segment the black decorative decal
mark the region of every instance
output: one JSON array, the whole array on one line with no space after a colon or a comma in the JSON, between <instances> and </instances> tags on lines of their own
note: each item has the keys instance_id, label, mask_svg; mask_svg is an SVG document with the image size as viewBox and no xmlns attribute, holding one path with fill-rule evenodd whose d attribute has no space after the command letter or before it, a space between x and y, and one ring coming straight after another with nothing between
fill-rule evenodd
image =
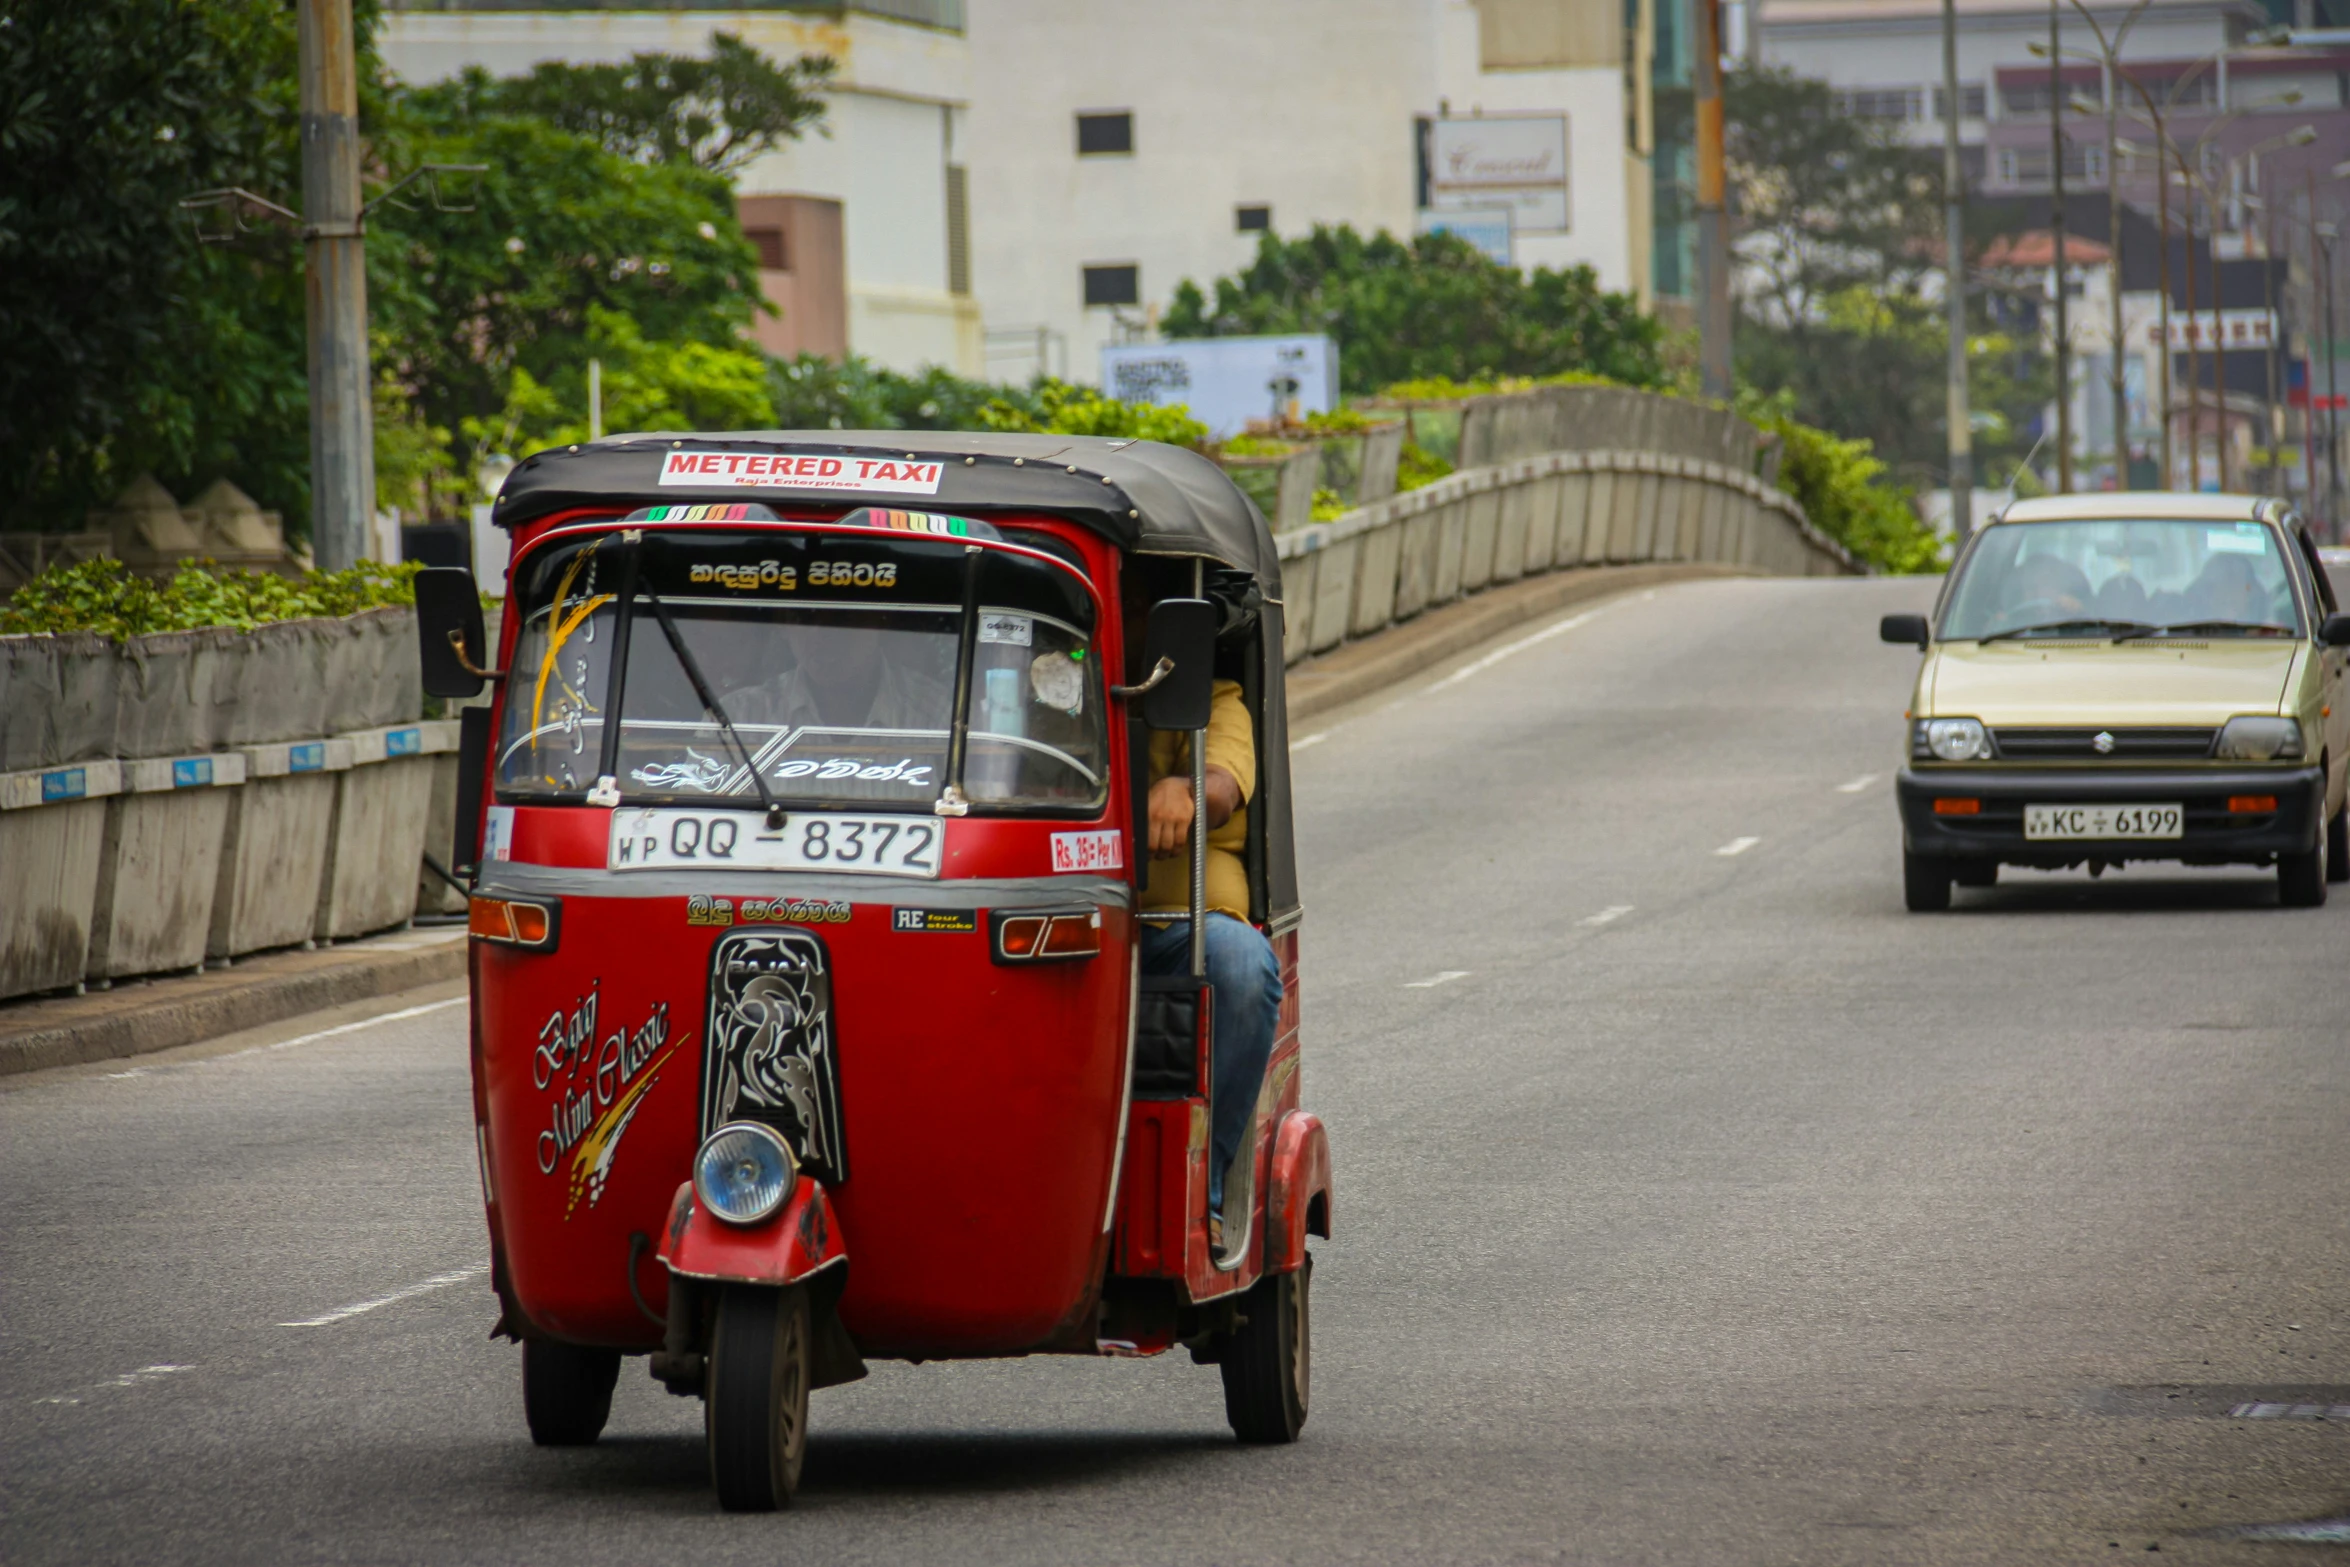
<instances>
[{"instance_id":1,"label":"black decorative decal","mask_svg":"<svg viewBox=\"0 0 2350 1567\"><path fill-rule=\"evenodd\" d=\"M826 949L814 935L798 930L735 930L714 942L704 1074L703 1135L732 1120L758 1121L782 1131L810 1173L831 1184L846 1179L847 1168L831 1017L831 993Z\"/></svg>"}]
</instances>

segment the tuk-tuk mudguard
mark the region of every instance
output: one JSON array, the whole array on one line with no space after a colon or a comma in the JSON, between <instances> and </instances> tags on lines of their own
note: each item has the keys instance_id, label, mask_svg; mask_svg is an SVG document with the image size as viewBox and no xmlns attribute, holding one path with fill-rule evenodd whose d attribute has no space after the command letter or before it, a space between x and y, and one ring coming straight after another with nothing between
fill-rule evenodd
<instances>
[{"instance_id":1,"label":"tuk-tuk mudguard","mask_svg":"<svg viewBox=\"0 0 2350 1567\"><path fill-rule=\"evenodd\" d=\"M1282 1119L1276 1132L1269 1170L1265 1205L1264 1268L1267 1273L1293 1271L1303 1266L1308 1233L1326 1238L1330 1235L1331 1167L1326 1132L1317 1115L1294 1110Z\"/></svg>"},{"instance_id":2,"label":"tuk-tuk mudguard","mask_svg":"<svg viewBox=\"0 0 2350 1567\"><path fill-rule=\"evenodd\" d=\"M772 1218L753 1226L728 1224L698 1207L690 1180L678 1187L658 1255L674 1274L700 1280L779 1285L796 1284L827 1268L848 1261L840 1229L822 1184L802 1175L793 1194Z\"/></svg>"}]
</instances>

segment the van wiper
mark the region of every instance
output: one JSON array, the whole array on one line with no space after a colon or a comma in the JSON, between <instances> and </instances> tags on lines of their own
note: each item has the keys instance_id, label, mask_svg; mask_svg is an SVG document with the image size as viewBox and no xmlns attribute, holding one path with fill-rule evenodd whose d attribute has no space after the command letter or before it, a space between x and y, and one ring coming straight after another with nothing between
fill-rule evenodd
<instances>
[{"instance_id":1,"label":"van wiper","mask_svg":"<svg viewBox=\"0 0 2350 1567\"><path fill-rule=\"evenodd\" d=\"M2107 632L2115 639L2163 629L2137 621L2082 617L2040 623L2007 629L1976 639L1981 643L2085 630Z\"/></svg>"},{"instance_id":2,"label":"van wiper","mask_svg":"<svg viewBox=\"0 0 2350 1567\"><path fill-rule=\"evenodd\" d=\"M2293 635L2293 627L2271 623L2259 623L2225 619L2212 619L2145 627L2113 639L2119 641L2181 633L2191 634L2234 633L2249 635Z\"/></svg>"},{"instance_id":3,"label":"van wiper","mask_svg":"<svg viewBox=\"0 0 2350 1567\"><path fill-rule=\"evenodd\" d=\"M650 605L665 637L707 713L714 718L740 758L765 809L765 826L768 831L780 831L786 820L783 806L773 795L756 762L712 690L700 666L677 629L665 603L657 593L646 587L640 595Z\"/></svg>"}]
</instances>

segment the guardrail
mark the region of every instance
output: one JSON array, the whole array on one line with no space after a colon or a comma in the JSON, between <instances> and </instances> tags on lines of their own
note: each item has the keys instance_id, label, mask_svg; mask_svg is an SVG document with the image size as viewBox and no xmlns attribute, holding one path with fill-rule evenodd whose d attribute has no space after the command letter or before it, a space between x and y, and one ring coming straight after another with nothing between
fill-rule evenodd
<instances>
[{"instance_id":1,"label":"guardrail","mask_svg":"<svg viewBox=\"0 0 2350 1567\"><path fill-rule=\"evenodd\" d=\"M1561 451L1466 472L1277 537L1283 565L1288 661L1292 663L1459 597L1540 572L1585 565L1685 560L1740 565L1776 575L1859 575L1865 570L1845 549L1810 524L1795 499L1743 470L1713 462L1641 451Z\"/></svg>"}]
</instances>

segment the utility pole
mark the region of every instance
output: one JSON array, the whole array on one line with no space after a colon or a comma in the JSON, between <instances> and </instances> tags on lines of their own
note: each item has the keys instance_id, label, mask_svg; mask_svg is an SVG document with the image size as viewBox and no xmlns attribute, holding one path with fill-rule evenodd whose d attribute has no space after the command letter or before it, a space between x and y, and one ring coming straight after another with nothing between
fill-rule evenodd
<instances>
[{"instance_id":1,"label":"utility pole","mask_svg":"<svg viewBox=\"0 0 2350 1567\"><path fill-rule=\"evenodd\" d=\"M1966 357L1967 336L1962 173L1960 155L1960 103L1957 61L1955 0L1942 0L1944 86L1945 90L1946 300L1948 319L1948 458L1952 524L1956 541L1962 545L1972 533L1972 489L1974 483Z\"/></svg>"},{"instance_id":2,"label":"utility pole","mask_svg":"<svg viewBox=\"0 0 2350 1567\"><path fill-rule=\"evenodd\" d=\"M1697 215L1702 297L1699 303L1701 389L1705 398L1726 403L1733 397L1732 336L1726 215L1725 129L1721 63L1721 0L1696 0L1698 54L1695 77L1695 122L1697 145Z\"/></svg>"},{"instance_id":3,"label":"utility pole","mask_svg":"<svg viewBox=\"0 0 2350 1567\"><path fill-rule=\"evenodd\" d=\"M2110 269L2110 390L2116 491L2130 490L2130 458L2126 380L2122 201L2119 188L2118 113L2118 62L2107 56L2103 82L2106 117L2106 168Z\"/></svg>"},{"instance_id":4,"label":"utility pole","mask_svg":"<svg viewBox=\"0 0 2350 1567\"><path fill-rule=\"evenodd\" d=\"M350 0L300 0L297 12L311 432L312 550L318 567L343 569L365 556L374 502L371 389L368 353L354 27Z\"/></svg>"},{"instance_id":5,"label":"utility pole","mask_svg":"<svg viewBox=\"0 0 2350 1567\"><path fill-rule=\"evenodd\" d=\"M2198 289L2196 262L2196 192L2187 180L2184 151L2178 153L2180 181L2185 194L2185 283L2188 307L2188 491L2200 492L2200 441L2202 426L2200 327L2200 295Z\"/></svg>"},{"instance_id":6,"label":"utility pole","mask_svg":"<svg viewBox=\"0 0 2350 1567\"><path fill-rule=\"evenodd\" d=\"M2054 254L2054 363L2056 390L2057 493L2069 494L2073 487L2073 465L2066 246L2065 135L2063 125L2065 98L2060 62L2060 0L2049 0L2049 85L2052 167L2052 230Z\"/></svg>"}]
</instances>

